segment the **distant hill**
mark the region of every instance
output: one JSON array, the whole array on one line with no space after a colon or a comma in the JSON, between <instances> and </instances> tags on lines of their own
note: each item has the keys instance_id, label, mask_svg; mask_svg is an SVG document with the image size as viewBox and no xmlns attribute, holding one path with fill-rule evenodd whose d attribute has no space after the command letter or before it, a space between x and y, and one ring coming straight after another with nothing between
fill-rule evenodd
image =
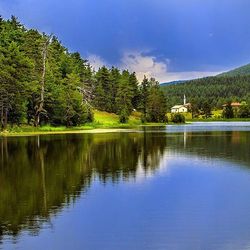
<instances>
[{"instance_id":1,"label":"distant hill","mask_svg":"<svg viewBox=\"0 0 250 250\"><path fill-rule=\"evenodd\" d=\"M226 77L242 76L246 76L250 75L250 64L246 64L248 65L241 66L235 69L225 72L222 73L214 77L223 77L228 76ZM165 82L160 84L161 87L172 85L182 84L183 83L188 83L186 82L191 81L203 79L207 79L209 77L207 77L203 78L190 80L178 80L169 82Z\"/></svg>"},{"instance_id":2,"label":"distant hill","mask_svg":"<svg viewBox=\"0 0 250 250\"><path fill-rule=\"evenodd\" d=\"M230 76L224 75L219 77L217 76L198 79L187 81L181 84L177 84L167 85L161 87L164 92L167 99L167 107L169 111L172 106L178 104L183 103L183 95L185 94L187 98L187 102L196 103L199 107L203 103L207 103L214 108L221 108L223 104L229 100L239 102L243 101L247 101L247 103L250 103L250 74L244 75Z\"/></svg>"},{"instance_id":3,"label":"distant hill","mask_svg":"<svg viewBox=\"0 0 250 250\"><path fill-rule=\"evenodd\" d=\"M249 64L242 66L230 71L226 72L223 73L218 75L219 76L235 76L250 75L250 64Z\"/></svg>"},{"instance_id":4,"label":"distant hill","mask_svg":"<svg viewBox=\"0 0 250 250\"><path fill-rule=\"evenodd\" d=\"M186 80L176 80L178 81L174 81L162 83L159 85L162 87L170 85L174 85L179 84L186 82Z\"/></svg>"}]
</instances>

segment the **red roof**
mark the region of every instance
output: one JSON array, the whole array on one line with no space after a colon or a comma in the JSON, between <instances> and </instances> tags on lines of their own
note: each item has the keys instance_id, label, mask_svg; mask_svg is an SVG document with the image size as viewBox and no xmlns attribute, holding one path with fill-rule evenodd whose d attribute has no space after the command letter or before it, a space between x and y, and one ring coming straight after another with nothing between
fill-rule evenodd
<instances>
[{"instance_id":1,"label":"red roof","mask_svg":"<svg viewBox=\"0 0 250 250\"><path fill-rule=\"evenodd\" d=\"M233 107L240 107L241 105L241 103L237 102L232 102L231 105ZM227 106L229 104L224 104L223 107Z\"/></svg>"}]
</instances>

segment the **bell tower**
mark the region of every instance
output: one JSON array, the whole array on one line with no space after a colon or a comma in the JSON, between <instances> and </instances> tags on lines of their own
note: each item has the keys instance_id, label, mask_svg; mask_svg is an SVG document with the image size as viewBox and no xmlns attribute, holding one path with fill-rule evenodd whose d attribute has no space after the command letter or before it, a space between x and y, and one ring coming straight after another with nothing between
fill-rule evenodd
<instances>
[{"instance_id":1,"label":"bell tower","mask_svg":"<svg viewBox=\"0 0 250 250\"><path fill-rule=\"evenodd\" d=\"M186 105L186 97L184 93L184 105Z\"/></svg>"}]
</instances>

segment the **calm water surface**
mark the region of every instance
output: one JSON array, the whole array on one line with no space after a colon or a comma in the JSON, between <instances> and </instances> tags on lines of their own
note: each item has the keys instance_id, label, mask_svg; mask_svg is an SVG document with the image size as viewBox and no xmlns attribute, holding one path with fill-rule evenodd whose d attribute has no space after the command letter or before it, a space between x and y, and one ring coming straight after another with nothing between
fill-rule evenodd
<instances>
[{"instance_id":1,"label":"calm water surface","mask_svg":"<svg viewBox=\"0 0 250 250\"><path fill-rule=\"evenodd\" d=\"M99 134L62 135L8 138L0 138L0 249L54 249L118 250L177 249L185 250L208 249L250 249L250 124L214 124L195 124L183 126L173 126L130 132Z\"/></svg>"}]
</instances>

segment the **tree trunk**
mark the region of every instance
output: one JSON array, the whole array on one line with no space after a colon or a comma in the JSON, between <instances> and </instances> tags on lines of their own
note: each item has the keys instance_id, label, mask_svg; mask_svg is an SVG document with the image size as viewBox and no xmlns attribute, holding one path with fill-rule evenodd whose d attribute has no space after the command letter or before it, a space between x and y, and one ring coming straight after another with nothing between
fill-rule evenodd
<instances>
[{"instance_id":1,"label":"tree trunk","mask_svg":"<svg viewBox=\"0 0 250 250\"><path fill-rule=\"evenodd\" d=\"M7 129L8 117L8 112L7 107L4 111L2 125L2 129L5 130Z\"/></svg>"},{"instance_id":2,"label":"tree trunk","mask_svg":"<svg viewBox=\"0 0 250 250\"><path fill-rule=\"evenodd\" d=\"M4 109L2 105L1 112L1 127L3 130L4 126Z\"/></svg>"},{"instance_id":3,"label":"tree trunk","mask_svg":"<svg viewBox=\"0 0 250 250\"><path fill-rule=\"evenodd\" d=\"M40 116L41 112L45 111L44 108L44 99L45 85L46 67L47 53L48 47L51 37L52 36L48 37L46 41L45 42L42 55L43 59L43 65L41 81L40 101L37 108L35 116L34 126L37 127L39 125L40 121Z\"/></svg>"}]
</instances>

